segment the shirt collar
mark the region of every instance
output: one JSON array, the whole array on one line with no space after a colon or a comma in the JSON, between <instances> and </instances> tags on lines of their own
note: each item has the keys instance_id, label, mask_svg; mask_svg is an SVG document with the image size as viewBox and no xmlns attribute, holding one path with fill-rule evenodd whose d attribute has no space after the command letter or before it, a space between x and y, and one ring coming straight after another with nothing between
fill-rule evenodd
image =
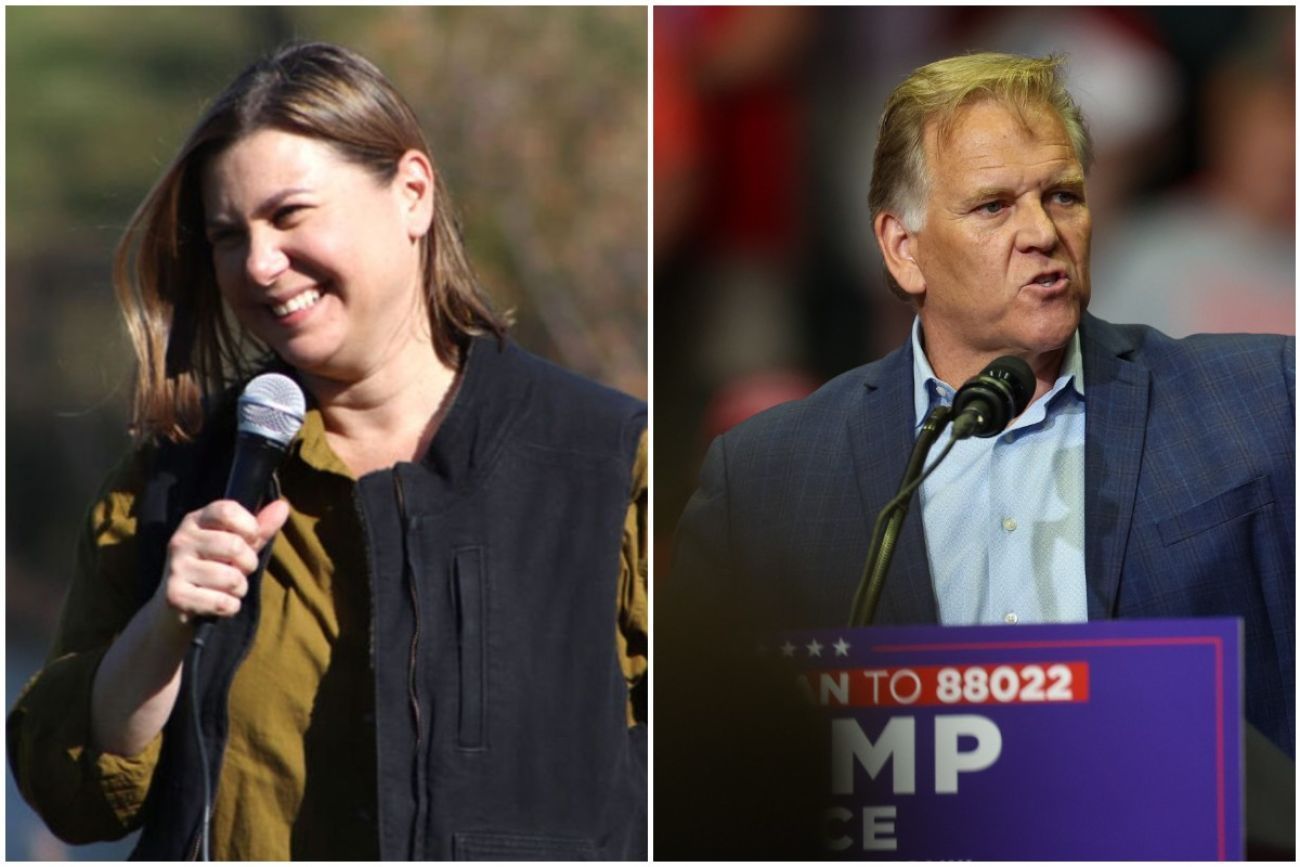
<instances>
[{"instance_id":1,"label":"shirt collar","mask_svg":"<svg viewBox=\"0 0 1300 867\"><path fill-rule=\"evenodd\" d=\"M298 458L311 468L321 471L329 472L351 478L353 474L328 444L321 411L313 404L307 410L301 430L295 444Z\"/></svg>"},{"instance_id":2,"label":"shirt collar","mask_svg":"<svg viewBox=\"0 0 1300 867\"><path fill-rule=\"evenodd\" d=\"M931 409L938 404L950 405L955 395L955 388L939 379L935 374L922 347L920 317L915 317L911 337L913 356L914 407L914 428L918 429ZM1060 392L1068 387L1081 399L1084 394L1084 380L1080 336L1077 328L1066 347L1057 380L1042 402L1046 405Z\"/></svg>"}]
</instances>

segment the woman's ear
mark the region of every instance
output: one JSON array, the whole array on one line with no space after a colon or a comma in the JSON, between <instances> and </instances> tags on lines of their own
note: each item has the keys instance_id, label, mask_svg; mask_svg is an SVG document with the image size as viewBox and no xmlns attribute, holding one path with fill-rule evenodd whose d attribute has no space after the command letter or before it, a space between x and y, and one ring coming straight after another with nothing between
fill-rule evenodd
<instances>
[{"instance_id":1,"label":"woman's ear","mask_svg":"<svg viewBox=\"0 0 1300 867\"><path fill-rule=\"evenodd\" d=\"M430 230L435 205L435 174L429 158L422 152L413 149L408 151L399 159L393 181L393 187L406 222L409 236L413 241L423 238Z\"/></svg>"},{"instance_id":2,"label":"woman's ear","mask_svg":"<svg viewBox=\"0 0 1300 867\"><path fill-rule=\"evenodd\" d=\"M900 218L890 212L880 212L873 220L873 229L887 268L902 290L919 303L926 289L925 279L915 260L917 238L916 233L908 229Z\"/></svg>"}]
</instances>

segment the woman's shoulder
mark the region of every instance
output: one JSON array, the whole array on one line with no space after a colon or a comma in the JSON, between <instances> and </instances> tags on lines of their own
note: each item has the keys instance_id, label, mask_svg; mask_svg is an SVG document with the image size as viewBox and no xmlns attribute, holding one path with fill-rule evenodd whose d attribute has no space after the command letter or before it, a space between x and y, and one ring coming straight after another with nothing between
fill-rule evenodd
<instances>
[{"instance_id":1,"label":"woman's shoulder","mask_svg":"<svg viewBox=\"0 0 1300 867\"><path fill-rule=\"evenodd\" d=\"M633 396L578 373L514 345L514 350L522 363L531 366L540 388L545 390L548 399L558 401L564 400L590 405L592 409L605 410L616 413L645 413L645 403Z\"/></svg>"},{"instance_id":2,"label":"woman's shoulder","mask_svg":"<svg viewBox=\"0 0 1300 867\"><path fill-rule=\"evenodd\" d=\"M147 486L150 473L155 462L158 446L150 442L139 442L131 445L103 476L91 502L89 513L90 528L95 537L129 535L134 533L138 501Z\"/></svg>"},{"instance_id":3,"label":"woman's shoulder","mask_svg":"<svg viewBox=\"0 0 1300 867\"><path fill-rule=\"evenodd\" d=\"M490 356L502 379L511 382L520 400L524 429L529 437L553 440L570 448L582 445L599 450L615 450L620 453L633 452L646 424L646 405L644 401L570 370L526 350L509 340L499 347L494 340L476 347L474 352L482 356Z\"/></svg>"}]
</instances>

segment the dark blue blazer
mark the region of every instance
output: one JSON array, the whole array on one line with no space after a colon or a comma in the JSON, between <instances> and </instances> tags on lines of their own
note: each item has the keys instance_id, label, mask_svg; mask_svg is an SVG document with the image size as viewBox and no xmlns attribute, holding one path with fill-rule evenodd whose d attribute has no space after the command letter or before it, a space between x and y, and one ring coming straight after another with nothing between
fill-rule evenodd
<instances>
[{"instance_id":1,"label":"dark blue blazer","mask_svg":"<svg viewBox=\"0 0 1300 867\"><path fill-rule=\"evenodd\" d=\"M1246 718L1294 757L1295 513L1294 337L1204 334L1176 340L1143 326L1116 326L1085 315L1081 335L1086 393L1085 556L1089 619L1236 616L1244 623ZM705 458L700 485L679 523L671 581L677 587L709 588L729 605L738 604L786 629L846 624L877 512L896 492L914 438L913 355L910 342L886 357L837 377L808 398L766 411L716 439ZM919 624L939 622L921 521L915 512L905 524L876 615L876 623Z\"/></svg>"}]
</instances>

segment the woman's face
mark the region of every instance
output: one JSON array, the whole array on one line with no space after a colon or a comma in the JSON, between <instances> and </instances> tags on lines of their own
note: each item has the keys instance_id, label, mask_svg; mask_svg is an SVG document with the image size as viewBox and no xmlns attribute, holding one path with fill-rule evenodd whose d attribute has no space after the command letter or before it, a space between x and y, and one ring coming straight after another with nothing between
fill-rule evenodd
<instances>
[{"instance_id":1,"label":"woman's face","mask_svg":"<svg viewBox=\"0 0 1300 867\"><path fill-rule=\"evenodd\" d=\"M422 297L420 240L429 230L432 211L432 175L426 158L412 151L402 158L392 183L382 183L366 170L345 160L328 143L276 130L260 130L238 140L207 163L201 180L206 234L211 245L217 286L239 321L287 362L304 373L345 382L359 381L430 337Z\"/></svg>"}]
</instances>

